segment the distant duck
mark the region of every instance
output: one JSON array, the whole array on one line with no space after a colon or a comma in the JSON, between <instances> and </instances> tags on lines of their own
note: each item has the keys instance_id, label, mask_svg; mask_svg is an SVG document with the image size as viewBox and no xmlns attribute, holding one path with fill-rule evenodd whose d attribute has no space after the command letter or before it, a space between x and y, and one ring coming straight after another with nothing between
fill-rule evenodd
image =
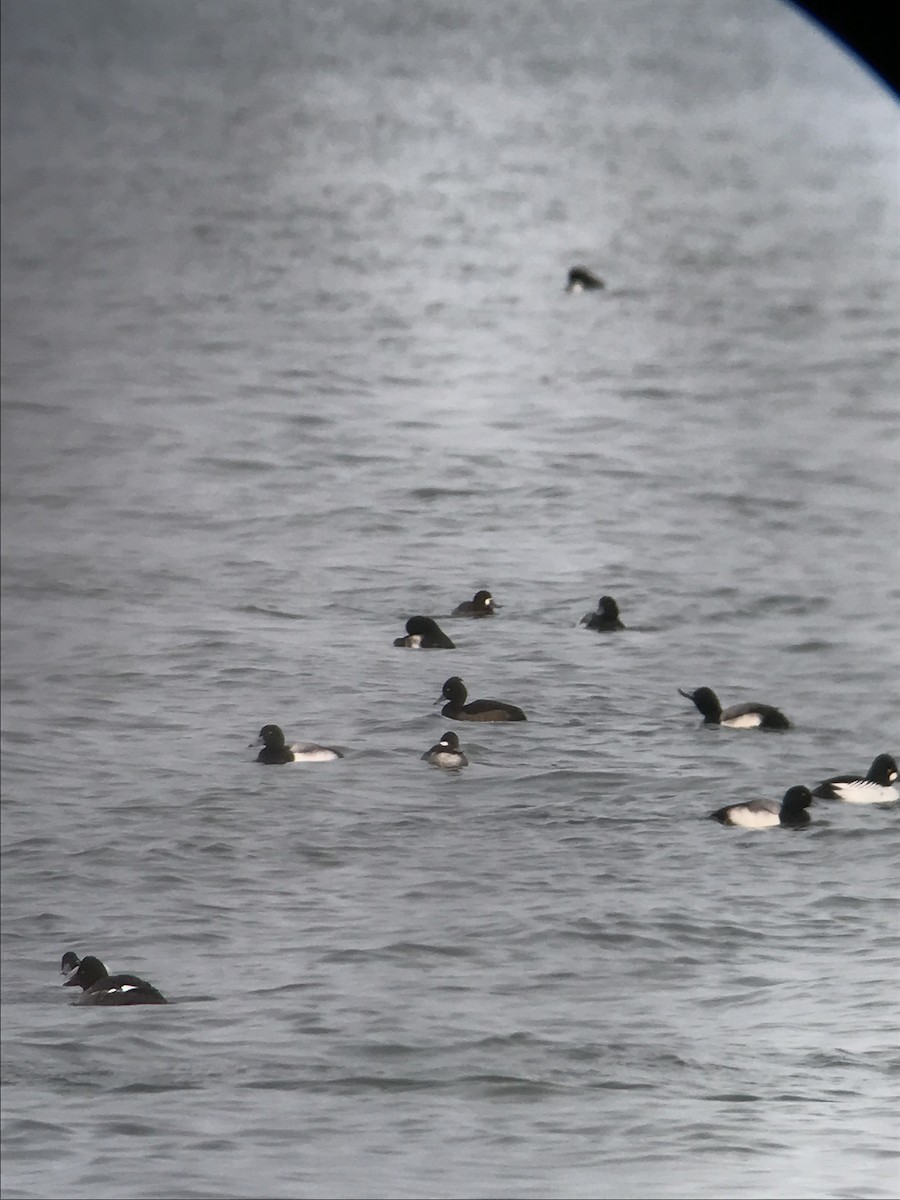
<instances>
[{"instance_id":1,"label":"distant duck","mask_svg":"<svg viewBox=\"0 0 900 1200\"><path fill-rule=\"evenodd\" d=\"M875 758L866 775L844 775L832 777L818 784L811 793L816 797L826 799L834 799L854 804L877 803L888 803L900 799L900 793L894 784L898 776L897 763L890 754L881 754Z\"/></svg>"},{"instance_id":2,"label":"distant duck","mask_svg":"<svg viewBox=\"0 0 900 1200\"><path fill-rule=\"evenodd\" d=\"M167 1004L166 1000L156 988L145 980L130 974L110 975L106 967L98 958L89 955L79 961L72 951L63 956L64 963L71 957L76 963L62 986L80 986L84 991L76 1003L84 1005L129 1006L144 1004Z\"/></svg>"},{"instance_id":3,"label":"distant duck","mask_svg":"<svg viewBox=\"0 0 900 1200\"><path fill-rule=\"evenodd\" d=\"M620 630L626 628L620 619L618 604L611 596L601 596L598 605L598 609L592 613L588 613L581 619L580 624L586 625L588 629L602 632Z\"/></svg>"},{"instance_id":4,"label":"distant duck","mask_svg":"<svg viewBox=\"0 0 900 1200\"><path fill-rule=\"evenodd\" d=\"M271 765L277 765L298 762L324 762L342 758L343 754L336 749L312 743L300 743L287 746L284 733L278 725L268 724L262 727L256 740L250 744L250 748L262 747L255 762Z\"/></svg>"},{"instance_id":5,"label":"distant duck","mask_svg":"<svg viewBox=\"0 0 900 1200\"><path fill-rule=\"evenodd\" d=\"M443 734L439 742L434 745L421 756L423 760L439 767L450 769L459 769L468 765L468 760L459 745L459 738L454 732L450 731Z\"/></svg>"},{"instance_id":6,"label":"distant duck","mask_svg":"<svg viewBox=\"0 0 900 1200\"><path fill-rule=\"evenodd\" d=\"M781 730L790 728L790 722L780 710L768 704L756 703L739 704L723 710L716 694L709 687L702 687L690 693L678 688L680 694L694 703L704 718L704 724L717 724L730 728L743 729L752 728L775 729Z\"/></svg>"},{"instance_id":7,"label":"distant duck","mask_svg":"<svg viewBox=\"0 0 900 1200\"><path fill-rule=\"evenodd\" d=\"M81 961L75 952L69 951L63 954L61 961L61 973L65 975L71 974L79 965Z\"/></svg>"},{"instance_id":8,"label":"distant duck","mask_svg":"<svg viewBox=\"0 0 900 1200\"><path fill-rule=\"evenodd\" d=\"M444 633L432 618L421 616L413 616L407 620L406 625L407 636L394 639L394 646L418 649L455 648L453 641Z\"/></svg>"},{"instance_id":9,"label":"distant duck","mask_svg":"<svg viewBox=\"0 0 900 1200\"><path fill-rule=\"evenodd\" d=\"M449 702L441 709L442 715L454 720L481 722L502 722L523 721L527 719L523 711L516 706L504 701L488 699L480 699L467 703L467 690L461 678L456 676L446 680L443 686L441 698Z\"/></svg>"},{"instance_id":10,"label":"distant duck","mask_svg":"<svg viewBox=\"0 0 900 1200\"><path fill-rule=\"evenodd\" d=\"M584 266L574 266L569 270L567 283L565 291L571 293L581 292L587 290L596 290L605 288L605 282Z\"/></svg>"},{"instance_id":11,"label":"distant duck","mask_svg":"<svg viewBox=\"0 0 900 1200\"><path fill-rule=\"evenodd\" d=\"M476 592L472 600L462 602L452 611L451 616L455 617L462 616L470 616L478 618L492 616L501 606L496 604L490 591L483 589Z\"/></svg>"},{"instance_id":12,"label":"distant duck","mask_svg":"<svg viewBox=\"0 0 900 1200\"><path fill-rule=\"evenodd\" d=\"M711 814L711 818L723 824L737 826L750 829L759 829L777 826L800 827L809 823L810 817L807 810L813 799L812 793L804 786L794 786L787 790L780 804L776 801L756 800L724 807Z\"/></svg>"}]
</instances>

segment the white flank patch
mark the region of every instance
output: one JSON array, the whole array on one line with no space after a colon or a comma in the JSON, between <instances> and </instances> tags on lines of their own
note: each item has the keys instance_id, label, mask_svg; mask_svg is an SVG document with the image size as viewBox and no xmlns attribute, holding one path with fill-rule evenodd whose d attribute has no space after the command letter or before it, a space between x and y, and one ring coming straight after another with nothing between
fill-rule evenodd
<instances>
[{"instance_id":1,"label":"white flank patch","mask_svg":"<svg viewBox=\"0 0 900 1200\"><path fill-rule=\"evenodd\" d=\"M768 809L754 809L747 806L735 806L728 810L729 821L733 825L751 829L767 828L780 825L780 818L779 814Z\"/></svg>"},{"instance_id":2,"label":"white flank patch","mask_svg":"<svg viewBox=\"0 0 900 1200\"><path fill-rule=\"evenodd\" d=\"M758 728L762 723L762 719L759 713L746 713L738 716L721 720L720 724L727 727L734 728Z\"/></svg>"},{"instance_id":3,"label":"white flank patch","mask_svg":"<svg viewBox=\"0 0 900 1200\"><path fill-rule=\"evenodd\" d=\"M294 762L322 762L335 760L339 757L336 752L326 747L311 745L296 745L289 747L294 754Z\"/></svg>"},{"instance_id":4,"label":"white flank patch","mask_svg":"<svg viewBox=\"0 0 900 1200\"><path fill-rule=\"evenodd\" d=\"M837 783L832 785L838 799L848 803L855 804L886 803L896 801L900 795L895 787L886 787L865 780L861 780L853 783Z\"/></svg>"},{"instance_id":5,"label":"white flank patch","mask_svg":"<svg viewBox=\"0 0 900 1200\"><path fill-rule=\"evenodd\" d=\"M121 994L126 993L132 990L136 990L136 985L124 984L110 990L110 994Z\"/></svg>"}]
</instances>

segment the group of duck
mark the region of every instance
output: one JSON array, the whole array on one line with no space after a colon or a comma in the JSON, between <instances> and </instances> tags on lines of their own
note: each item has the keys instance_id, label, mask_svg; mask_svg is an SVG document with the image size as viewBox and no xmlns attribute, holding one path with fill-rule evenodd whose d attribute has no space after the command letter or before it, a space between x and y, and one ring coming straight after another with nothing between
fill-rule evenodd
<instances>
[{"instance_id":1,"label":"group of duck","mask_svg":"<svg viewBox=\"0 0 900 1200\"><path fill-rule=\"evenodd\" d=\"M781 801L754 800L721 808L709 815L723 824L753 829L781 826L796 828L809 824L809 808L815 798L857 804L890 803L900 799L896 783L898 774L896 760L887 753L877 755L867 773L833 776L810 788L800 785L789 788ZM72 950L63 955L61 968L66 977L63 985L81 987L80 1004L118 1006L168 1003L159 991L145 980L131 974L110 974L102 961L91 954L81 959ZM788 730L792 724L780 709L765 703L745 703L724 708L711 688L701 687L691 692L678 689L680 694L693 702L707 724L736 729ZM497 723L527 721L522 708L505 700L481 699L469 701L466 686L458 675L445 680L438 702L447 700L440 713L452 721ZM269 765L331 761L344 757L339 749L313 743L288 744L281 728L274 724L264 725L252 747L260 747L256 762ZM455 649L455 644L433 618L416 614L406 622L406 634L394 640L394 646L409 649ZM448 731L420 757L436 767L457 772L469 764L456 732ZM616 600L609 596L601 596L596 610L586 614L579 623L594 632L611 633L625 629ZM483 589L451 610L451 617L489 618L499 608L489 590Z\"/></svg>"},{"instance_id":2,"label":"group of duck","mask_svg":"<svg viewBox=\"0 0 900 1200\"><path fill-rule=\"evenodd\" d=\"M898 775L896 760L889 754L878 754L865 775L849 774L830 777L811 789L801 785L790 787L780 802L758 800L722 807L709 815L722 824L754 829L781 826L796 828L810 823L808 809L815 798L858 804L891 803L900 798L896 783ZM80 959L74 951L66 951L60 960L65 986L82 988L78 1004L110 1006L157 1005L169 1003L158 989L144 979L128 973L110 974L104 963L92 954ZM690 693L678 688L680 694L693 702L707 724L736 729L787 730L792 724L779 709L769 704L746 703L724 708L713 690L702 686ZM447 700L440 713L451 720L490 723L527 721L526 715L519 706L503 700L481 699L469 701L466 685L458 675L447 678L437 702ZM343 757L341 750L313 743L288 744L280 726L267 723L251 746L260 749L256 761L268 765L332 761ZM405 635L395 638L393 646L411 649L456 649L453 641L431 617L417 615L407 619ZM456 733L449 730L420 757L436 767L457 772L469 764ZM588 613L579 622L590 630L607 634L625 629L616 600L604 594L596 610ZM489 590L483 588L451 610L451 617L488 618L499 608ZM565 291L571 293L603 290L605 282L586 267L576 266L569 270Z\"/></svg>"},{"instance_id":3,"label":"group of duck","mask_svg":"<svg viewBox=\"0 0 900 1200\"><path fill-rule=\"evenodd\" d=\"M723 807L710 815L721 823L749 828L763 828L777 825L797 827L809 823L808 809L814 798L835 799L851 803L888 803L898 799L896 762L890 754L879 754L865 775L839 775L823 781L811 789L800 785L789 788L781 801L759 800ZM736 729L787 730L792 724L780 709L770 704L749 702L724 708L715 692L707 686L688 692L678 688L680 694L693 702L707 724ZM485 699L468 700L467 688L460 676L451 676L443 684L440 700L447 700L441 714L451 720L474 722L514 722L528 720L522 708L505 700ZM268 764L321 761L342 757L340 750L311 743L288 745L280 726L265 725L253 747L261 746L257 761ZM455 649L455 644L432 616L416 615L407 619L405 635L396 638L393 646L411 649ZM448 731L420 757L442 769L459 770L469 764L456 732ZM596 632L609 633L625 629L616 599L604 594L595 610L586 614L579 623ZM499 607L489 590L483 589L451 610L451 617L492 618Z\"/></svg>"}]
</instances>

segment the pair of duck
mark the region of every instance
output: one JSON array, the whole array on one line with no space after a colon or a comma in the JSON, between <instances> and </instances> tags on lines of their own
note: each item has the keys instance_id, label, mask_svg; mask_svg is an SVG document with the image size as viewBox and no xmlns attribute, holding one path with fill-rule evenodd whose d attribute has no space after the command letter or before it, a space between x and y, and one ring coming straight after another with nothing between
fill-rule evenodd
<instances>
[{"instance_id":1,"label":"pair of duck","mask_svg":"<svg viewBox=\"0 0 900 1200\"><path fill-rule=\"evenodd\" d=\"M814 799L836 800L853 804L890 803L900 798L900 793L895 785L898 775L896 760L890 754L882 754L875 757L865 777L850 774L834 776L821 782L812 790L802 785L789 788L780 802L758 800L724 807L711 814L712 818L724 824L757 829L781 825L796 828L808 824L810 820L808 810Z\"/></svg>"},{"instance_id":2,"label":"pair of duck","mask_svg":"<svg viewBox=\"0 0 900 1200\"><path fill-rule=\"evenodd\" d=\"M67 976L62 986L82 988L82 993L77 1002L82 1005L129 1006L148 1004L166 1004L167 1000L153 985L137 976L125 973L110 975L104 963L97 957L88 955L81 959L72 951L67 951L61 958L61 972Z\"/></svg>"},{"instance_id":3,"label":"pair of duck","mask_svg":"<svg viewBox=\"0 0 900 1200\"><path fill-rule=\"evenodd\" d=\"M489 699L479 699L467 703L468 692L462 678L455 676L445 680L441 695L436 703L447 700L440 714L454 720L485 723L498 723L526 721L527 717L520 707L505 701ZM457 735L450 730L442 735L441 740L422 755L423 759L441 767L457 769L469 763L460 747Z\"/></svg>"},{"instance_id":4,"label":"pair of duck","mask_svg":"<svg viewBox=\"0 0 900 1200\"><path fill-rule=\"evenodd\" d=\"M394 646L415 649L454 649L455 644L433 618L419 615L408 618L406 625L406 635L394 639ZM483 618L492 616L501 606L496 604L490 591L482 589L476 592L472 600L462 602L451 611L451 617L464 617Z\"/></svg>"}]
</instances>

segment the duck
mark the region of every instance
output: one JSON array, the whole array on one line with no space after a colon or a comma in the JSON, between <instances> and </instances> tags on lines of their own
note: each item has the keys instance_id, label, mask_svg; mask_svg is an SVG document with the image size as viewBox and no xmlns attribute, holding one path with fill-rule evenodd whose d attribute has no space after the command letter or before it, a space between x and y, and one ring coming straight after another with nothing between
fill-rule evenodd
<instances>
[{"instance_id":1,"label":"duck","mask_svg":"<svg viewBox=\"0 0 900 1200\"><path fill-rule=\"evenodd\" d=\"M887 753L876 756L865 776L851 774L834 776L819 783L812 791L814 797L826 799L834 799L854 804L877 803L889 803L900 799L900 793L895 785L898 776L897 763L893 756Z\"/></svg>"},{"instance_id":2,"label":"duck","mask_svg":"<svg viewBox=\"0 0 900 1200\"><path fill-rule=\"evenodd\" d=\"M709 815L722 824L751 829L758 829L779 826L797 828L809 823L810 817L807 811L814 797L807 786L799 785L787 789L781 802L765 800L756 800L724 807Z\"/></svg>"},{"instance_id":3,"label":"duck","mask_svg":"<svg viewBox=\"0 0 900 1200\"><path fill-rule=\"evenodd\" d=\"M678 688L679 694L693 702L704 718L704 724L715 724L737 729L759 728L783 730L791 727L790 720L778 709L768 704L756 703L739 704L723 710L719 700L715 693L709 687L701 687L691 693Z\"/></svg>"},{"instance_id":4,"label":"duck","mask_svg":"<svg viewBox=\"0 0 900 1200\"><path fill-rule=\"evenodd\" d=\"M600 597L597 610L586 614L580 621L580 625L586 625L588 629L604 632L609 631L622 630L626 628L620 618L618 604L612 597L605 595Z\"/></svg>"},{"instance_id":5,"label":"duck","mask_svg":"<svg viewBox=\"0 0 900 1200\"><path fill-rule=\"evenodd\" d=\"M496 604L490 591L483 589L476 592L472 600L462 602L454 608L451 614L452 617L469 616L477 618L492 616L501 606Z\"/></svg>"},{"instance_id":6,"label":"duck","mask_svg":"<svg viewBox=\"0 0 900 1200\"><path fill-rule=\"evenodd\" d=\"M320 762L331 761L344 757L340 750L313 743L300 743L287 746L285 736L281 728L273 723L262 726L256 741L250 743L250 748L262 747L255 761L269 765L279 765L296 762Z\"/></svg>"},{"instance_id":7,"label":"duck","mask_svg":"<svg viewBox=\"0 0 900 1200\"><path fill-rule=\"evenodd\" d=\"M443 716L460 721L499 722L526 721L526 716L520 708L505 701L489 699L480 699L466 703L468 693L462 678L455 676L446 680L442 688L441 696L435 703L445 699L449 702L440 710Z\"/></svg>"},{"instance_id":8,"label":"duck","mask_svg":"<svg viewBox=\"0 0 900 1200\"><path fill-rule=\"evenodd\" d=\"M61 961L61 973L65 975L71 974L79 965L81 960L75 952L68 951L63 954Z\"/></svg>"},{"instance_id":9,"label":"duck","mask_svg":"<svg viewBox=\"0 0 900 1200\"><path fill-rule=\"evenodd\" d=\"M565 292L576 293L588 290L596 290L605 288L605 282L584 266L575 266L569 269Z\"/></svg>"},{"instance_id":10,"label":"duck","mask_svg":"<svg viewBox=\"0 0 900 1200\"><path fill-rule=\"evenodd\" d=\"M69 973L63 986L79 986L84 990L76 1003L84 1005L129 1006L141 1004L168 1004L164 996L149 982L131 974L120 974L110 975L104 963L95 956L88 955L79 961L72 951L63 956L63 963L71 956L78 963Z\"/></svg>"},{"instance_id":11,"label":"duck","mask_svg":"<svg viewBox=\"0 0 900 1200\"><path fill-rule=\"evenodd\" d=\"M393 643L395 647L401 647L417 649L432 649L439 648L454 649L455 645L432 618L423 616L413 616L406 621L406 636L396 638Z\"/></svg>"},{"instance_id":12,"label":"duck","mask_svg":"<svg viewBox=\"0 0 900 1200\"><path fill-rule=\"evenodd\" d=\"M420 756L423 760L441 768L452 769L460 769L468 765L468 759L460 747L458 736L451 730L442 735L441 740Z\"/></svg>"}]
</instances>

